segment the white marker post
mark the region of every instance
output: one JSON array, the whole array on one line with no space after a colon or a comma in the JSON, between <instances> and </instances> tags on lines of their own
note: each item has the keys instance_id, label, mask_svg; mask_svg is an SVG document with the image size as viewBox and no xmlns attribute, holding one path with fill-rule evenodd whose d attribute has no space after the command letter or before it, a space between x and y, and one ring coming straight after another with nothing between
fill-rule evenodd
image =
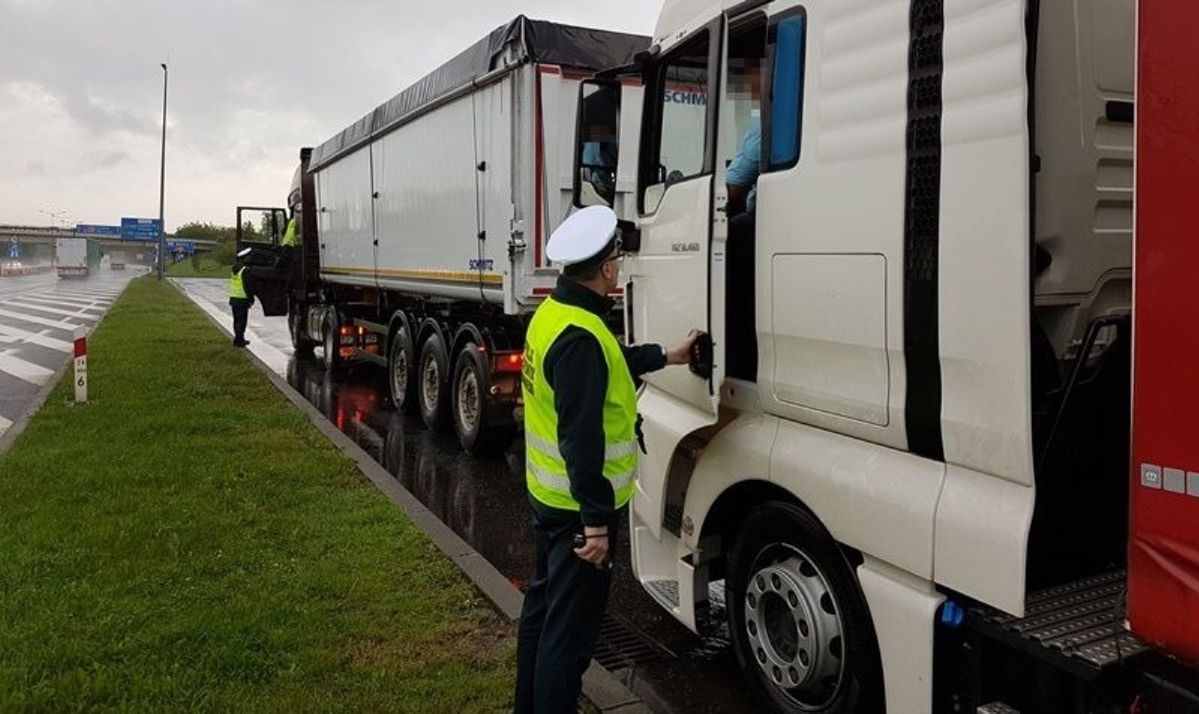
<instances>
[{"instance_id":1,"label":"white marker post","mask_svg":"<svg viewBox=\"0 0 1199 714\"><path fill-rule=\"evenodd\" d=\"M75 400L77 404L87 403L87 328L79 325L74 332L74 368L75 390Z\"/></svg>"}]
</instances>

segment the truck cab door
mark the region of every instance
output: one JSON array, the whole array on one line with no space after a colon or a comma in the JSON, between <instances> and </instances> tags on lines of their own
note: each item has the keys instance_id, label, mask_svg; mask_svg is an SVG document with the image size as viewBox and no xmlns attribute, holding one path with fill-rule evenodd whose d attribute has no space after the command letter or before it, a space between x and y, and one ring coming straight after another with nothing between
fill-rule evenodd
<instances>
[{"instance_id":1,"label":"truck cab door","mask_svg":"<svg viewBox=\"0 0 1199 714\"><path fill-rule=\"evenodd\" d=\"M626 335L629 343L675 343L693 330L701 332L690 368L670 368L648 375L639 402L646 448L640 465L633 519L656 539L661 537L670 464L679 443L689 434L716 423L724 364L713 358L714 346L724 342L722 291L712 291L713 285L723 285L725 222L722 212L724 193L716 158L719 71L725 21L721 18L692 32L689 37L663 52L646 73L644 121L641 136L637 232L624 240L628 254L624 262Z\"/></svg>"},{"instance_id":2,"label":"truck cab door","mask_svg":"<svg viewBox=\"0 0 1199 714\"><path fill-rule=\"evenodd\" d=\"M299 258L292 255L292 250L284 248L281 243L288 220L288 212L282 208L239 207L237 208L236 249L238 254L247 248L251 251L247 259L250 288L254 297L260 302L265 315L270 316L286 315L288 310L288 291L291 279L291 261Z\"/></svg>"},{"instance_id":3,"label":"truck cab door","mask_svg":"<svg viewBox=\"0 0 1199 714\"><path fill-rule=\"evenodd\" d=\"M689 370L664 370L645 377L648 387L714 420L717 407L716 391L724 366L712 362L715 308L711 286L723 280L723 253L713 251L715 237L722 241L725 223L714 208L717 169L715 158L718 60L722 28L719 21L696 31L655 65L648 79L639 200L638 238L624 263L624 275L632 294L626 301L626 326L630 342L674 343L693 329L701 332L699 359Z\"/></svg>"}]
</instances>

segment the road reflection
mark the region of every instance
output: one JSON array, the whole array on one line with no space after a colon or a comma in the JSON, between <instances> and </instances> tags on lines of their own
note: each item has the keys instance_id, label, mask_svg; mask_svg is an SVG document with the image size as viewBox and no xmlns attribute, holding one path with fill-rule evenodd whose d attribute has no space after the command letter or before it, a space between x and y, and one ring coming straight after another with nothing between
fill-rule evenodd
<instances>
[{"instance_id":1,"label":"road reflection","mask_svg":"<svg viewBox=\"0 0 1199 714\"><path fill-rule=\"evenodd\" d=\"M384 373L375 367L363 367L330 374L319 359L292 359L288 366L287 381L341 431L351 437L410 492L521 590L533 571L533 538L523 476L523 461L518 445L504 457L488 459L469 457L461 451L454 436L430 433L418 416L398 414L391 404ZM705 638L696 637L650 600L634 577L628 562L627 528L622 528L610 610L626 629L651 642L658 655L651 659L623 658L618 651L616 673L658 712L752 712L737 672L737 666L725 633Z\"/></svg>"}]
</instances>

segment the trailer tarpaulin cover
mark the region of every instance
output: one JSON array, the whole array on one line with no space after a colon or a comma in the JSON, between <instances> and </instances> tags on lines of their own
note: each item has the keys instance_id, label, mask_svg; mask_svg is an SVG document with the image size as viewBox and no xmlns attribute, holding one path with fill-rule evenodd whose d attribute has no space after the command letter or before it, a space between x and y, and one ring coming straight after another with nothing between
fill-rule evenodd
<instances>
[{"instance_id":1,"label":"trailer tarpaulin cover","mask_svg":"<svg viewBox=\"0 0 1199 714\"><path fill-rule=\"evenodd\" d=\"M405 120L423 107L463 87L497 69L496 60L507 47L514 45L519 49L518 55L529 61L593 71L631 64L635 53L648 49L649 37L565 25L520 17L499 28L315 149L310 168L315 170L330 163L368 139L384 132Z\"/></svg>"},{"instance_id":2,"label":"trailer tarpaulin cover","mask_svg":"<svg viewBox=\"0 0 1199 714\"><path fill-rule=\"evenodd\" d=\"M1194 282L1199 260L1195 207L1199 202L1199 59L1193 35L1199 24L1199 4L1193 0L1156 0L1139 3L1136 184L1135 343L1133 457L1129 563L1129 616L1134 634L1193 662L1199 662L1199 366L1199 297Z\"/></svg>"}]
</instances>

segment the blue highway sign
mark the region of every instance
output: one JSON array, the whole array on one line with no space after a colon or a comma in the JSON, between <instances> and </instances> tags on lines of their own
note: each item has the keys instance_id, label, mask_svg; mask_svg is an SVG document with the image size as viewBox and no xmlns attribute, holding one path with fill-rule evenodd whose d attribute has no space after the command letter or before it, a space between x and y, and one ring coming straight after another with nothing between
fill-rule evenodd
<instances>
[{"instance_id":1,"label":"blue highway sign","mask_svg":"<svg viewBox=\"0 0 1199 714\"><path fill-rule=\"evenodd\" d=\"M75 230L75 234L81 236L91 236L120 237L122 234L122 226L82 224L77 224Z\"/></svg>"},{"instance_id":2,"label":"blue highway sign","mask_svg":"<svg viewBox=\"0 0 1199 714\"><path fill-rule=\"evenodd\" d=\"M161 229L161 225L158 219L123 217L121 221L121 237L125 240L157 240Z\"/></svg>"}]
</instances>

